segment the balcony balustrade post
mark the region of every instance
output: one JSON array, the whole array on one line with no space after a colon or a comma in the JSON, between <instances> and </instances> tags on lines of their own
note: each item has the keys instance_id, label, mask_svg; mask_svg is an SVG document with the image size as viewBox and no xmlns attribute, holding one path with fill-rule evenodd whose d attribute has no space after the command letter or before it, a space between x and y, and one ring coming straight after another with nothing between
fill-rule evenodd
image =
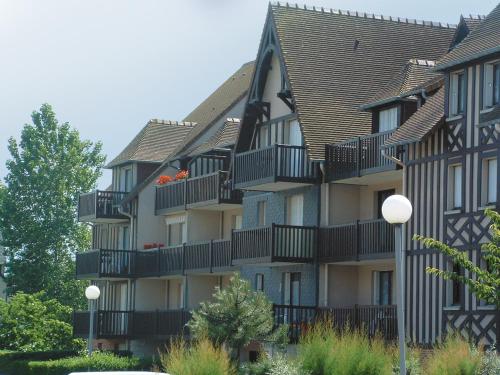
<instances>
[{"instance_id":1,"label":"balcony balustrade post","mask_svg":"<svg viewBox=\"0 0 500 375\"><path fill-rule=\"evenodd\" d=\"M230 250L230 260L229 265L232 266L233 266L234 252L235 243L234 236L234 229L231 229L231 233Z\"/></svg>"},{"instance_id":2,"label":"balcony balustrade post","mask_svg":"<svg viewBox=\"0 0 500 375\"><path fill-rule=\"evenodd\" d=\"M278 169L278 144L274 144L273 157L273 174L274 180L275 182L279 174Z\"/></svg>"},{"instance_id":3,"label":"balcony balustrade post","mask_svg":"<svg viewBox=\"0 0 500 375\"><path fill-rule=\"evenodd\" d=\"M277 224L273 223L271 225L271 233L269 247L269 251L271 259L271 263L272 262L275 254L275 245L276 241L275 240L275 235L276 225Z\"/></svg>"},{"instance_id":4,"label":"balcony balustrade post","mask_svg":"<svg viewBox=\"0 0 500 375\"><path fill-rule=\"evenodd\" d=\"M211 239L209 245L209 263L210 273L213 273L213 239Z\"/></svg>"},{"instance_id":5,"label":"balcony balustrade post","mask_svg":"<svg viewBox=\"0 0 500 375\"><path fill-rule=\"evenodd\" d=\"M356 159L356 171L357 177L360 177L361 175L360 170L361 172L361 159L362 155L361 146L361 137L357 137L356 142L357 146Z\"/></svg>"},{"instance_id":6,"label":"balcony balustrade post","mask_svg":"<svg viewBox=\"0 0 500 375\"><path fill-rule=\"evenodd\" d=\"M187 178L185 178L182 183L183 183L184 196L183 203L184 209L187 209L188 193L188 189Z\"/></svg>"},{"instance_id":7,"label":"balcony balustrade post","mask_svg":"<svg viewBox=\"0 0 500 375\"><path fill-rule=\"evenodd\" d=\"M354 314L353 328L357 329L361 328L360 325L359 307L358 303L357 305L356 303L354 306Z\"/></svg>"},{"instance_id":8,"label":"balcony balustrade post","mask_svg":"<svg viewBox=\"0 0 500 375\"><path fill-rule=\"evenodd\" d=\"M185 262L186 244L184 243L182 244L182 248L181 267L181 274L185 275Z\"/></svg>"},{"instance_id":9,"label":"balcony balustrade post","mask_svg":"<svg viewBox=\"0 0 500 375\"><path fill-rule=\"evenodd\" d=\"M356 220L355 225L355 253L356 261L359 261L360 259L359 253L360 253L361 238L360 233L360 225L359 220Z\"/></svg>"},{"instance_id":10,"label":"balcony balustrade post","mask_svg":"<svg viewBox=\"0 0 500 375\"><path fill-rule=\"evenodd\" d=\"M97 271L98 277L101 277L102 271L103 260L102 257L102 253L101 249L98 249L98 256L96 257L97 263Z\"/></svg>"}]
</instances>

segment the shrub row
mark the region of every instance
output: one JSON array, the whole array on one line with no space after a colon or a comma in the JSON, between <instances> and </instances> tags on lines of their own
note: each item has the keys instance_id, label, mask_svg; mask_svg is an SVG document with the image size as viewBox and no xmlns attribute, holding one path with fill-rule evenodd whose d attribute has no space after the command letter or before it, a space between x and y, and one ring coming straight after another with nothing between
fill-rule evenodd
<instances>
[{"instance_id":1,"label":"shrub row","mask_svg":"<svg viewBox=\"0 0 500 375\"><path fill-rule=\"evenodd\" d=\"M120 357L110 353L102 353L96 352L91 357L85 356L76 356L57 359L45 360L29 360L25 359L6 362L2 363L0 369L10 375L66 375L69 373L77 371L86 371L90 370L95 371L145 370L151 369L151 362L146 360L141 360L135 357Z\"/></svg>"}]
</instances>

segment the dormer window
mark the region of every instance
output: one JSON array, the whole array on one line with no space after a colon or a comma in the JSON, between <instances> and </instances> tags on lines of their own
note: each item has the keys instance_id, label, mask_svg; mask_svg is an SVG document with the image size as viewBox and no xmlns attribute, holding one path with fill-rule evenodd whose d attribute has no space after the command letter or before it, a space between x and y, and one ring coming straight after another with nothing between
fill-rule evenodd
<instances>
[{"instance_id":1,"label":"dormer window","mask_svg":"<svg viewBox=\"0 0 500 375\"><path fill-rule=\"evenodd\" d=\"M383 109L385 110L380 110L379 115L379 132L384 132L396 129L398 126L398 107L391 107L393 108Z\"/></svg>"},{"instance_id":2,"label":"dormer window","mask_svg":"<svg viewBox=\"0 0 500 375\"><path fill-rule=\"evenodd\" d=\"M497 61L493 63L488 63L484 65L483 97L483 108L488 108L500 104L500 61Z\"/></svg>"},{"instance_id":3,"label":"dormer window","mask_svg":"<svg viewBox=\"0 0 500 375\"><path fill-rule=\"evenodd\" d=\"M450 104L450 116L456 116L464 113L465 107L465 75L464 71L460 71L451 74L450 81L450 98L449 96Z\"/></svg>"}]
</instances>

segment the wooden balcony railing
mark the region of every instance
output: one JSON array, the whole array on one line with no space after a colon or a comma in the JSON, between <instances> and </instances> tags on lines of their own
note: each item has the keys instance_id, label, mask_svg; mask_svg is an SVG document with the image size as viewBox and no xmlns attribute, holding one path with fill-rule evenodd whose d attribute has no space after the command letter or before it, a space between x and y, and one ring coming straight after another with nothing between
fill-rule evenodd
<instances>
[{"instance_id":1,"label":"wooden balcony railing","mask_svg":"<svg viewBox=\"0 0 500 375\"><path fill-rule=\"evenodd\" d=\"M311 184L318 183L321 177L318 163L311 162L307 156L306 148L302 146L298 146L278 144L274 144L266 147L238 154L235 157L234 174L235 186L237 189L254 187L258 185L280 182L289 182Z\"/></svg>"},{"instance_id":2,"label":"wooden balcony railing","mask_svg":"<svg viewBox=\"0 0 500 375\"><path fill-rule=\"evenodd\" d=\"M179 309L177 310L135 311L105 311L101 310L95 313L95 320L94 333L97 338L129 338L162 337L187 335L188 331L186 326L191 316L189 311ZM89 311L84 312L75 312L73 315L73 330L74 336L85 337L89 334Z\"/></svg>"},{"instance_id":3,"label":"wooden balcony railing","mask_svg":"<svg viewBox=\"0 0 500 375\"><path fill-rule=\"evenodd\" d=\"M306 306L273 305L275 327L284 324L288 324L290 341L294 343L298 342L301 335L305 334L312 326L316 321L323 320L332 324L332 328L341 331L347 328L363 331L371 337L377 334L388 341L397 340L397 327L396 306L392 305L384 306L368 305L364 306L360 305L356 305L351 307L321 308Z\"/></svg>"},{"instance_id":4,"label":"wooden balcony railing","mask_svg":"<svg viewBox=\"0 0 500 375\"><path fill-rule=\"evenodd\" d=\"M388 223L383 219L374 219L376 220L358 221L354 223L320 228L320 237L318 251L318 261L323 262L350 261L355 260L372 259L394 257L394 227Z\"/></svg>"},{"instance_id":5,"label":"wooden balcony railing","mask_svg":"<svg viewBox=\"0 0 500 375\"><path fill-rule=\"evenodd\" d=\"M219 171L214 173L173 182L160 186L156 187L155 209L156 215L195 207L207 206L219 204L241 204L242 198L242 192L232 189L232 184L228 177L228 172L223 171Z\"/></svg>"},{"instance_id":6,"label":"wooden balcony railing","mask_svg":"<svg viewBox=\"0 0 500 375\"><path fill-rule=\"evenodd\" d=\"M88 193L79 195L78 216L79 221L92 221L97 219L106 220L128 220L127 216L121 214L118 210L121 202L125 197L127 192L107 191L98 190Z\"/></svg>"},{"instance_id":7,"label":"wooden balcony railing","mask_svg":"<svg viewBox=\"0 0 500 375\"><path fill-rule=\"evenodd\" d=\"M397 168L394 162L382 155L382 147L386 140L393 134L394 130L372 134L366 136L358 137L336 144L330 145L326 145L325 156L325 179L327 182L362 176L368 174L389 170L393 170ZM389 148L386 152L392 152Z\"/></svg>"},{"instance_id":8,"label":"wooden balcony railing","mask_svg":"<svg viewBox=\"0 0 500 375\"><path fill-rule=\"evenodd\" d=\"M309 262L313 260L316 248L318 231L317 227L295 226L273 224L270 226L252 229L233 230L232 241L232 260L241 263L262 263L277 262L281 261L286 262Z\"/></svg>"},{"instance_id":9,"label":"wooden balcony railing","mask_svg":"<svg viewBox=\"0 0 500 375\"><path fill-rule=\"evenodd\" d=\"M158 215L164 212L179 210L185 209L186 185L185 180L181 180L168 183L164 185L156 187L155 200L155 214Z\"/></svg>"},{"instance_id":10,"label":"wooden balcony railing","mask_svg":"<svg viewBox=\"0 0 500 375\"><path fill-rule=\"evenodd\" d=\"M222 270L231 268L232 264L231 251L231 240L214 240L212 243L212 271Z\"/></svg>"},{"instance_id":11,"label":"wooden balcony railing","mask_svg":"<svg viewBox=\"0 0 500 375\"><path fill-rule=\"evenodd\" d=\"M76 254L76 272L77 278L92 277L128 277L133 274L134 269L135 253L134 251L126 250L119 250L100 249L96 250L92 250Z\"/></svg>"}]
</instances>

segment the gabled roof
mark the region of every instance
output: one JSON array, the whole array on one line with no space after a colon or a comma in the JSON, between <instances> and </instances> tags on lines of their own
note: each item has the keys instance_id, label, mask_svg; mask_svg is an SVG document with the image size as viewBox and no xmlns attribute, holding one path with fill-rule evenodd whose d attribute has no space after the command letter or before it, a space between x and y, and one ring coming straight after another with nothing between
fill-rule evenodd
<instances>
[{"instance_id":1,"label":"gabled roof","mask_svg":"<svg viewBox=\"0 0 500 375\"><path fill-rule=\"evenodd\" d=\"M438 61L436 67L437 70L445 70L457 65L463 64L491 54L500 52L500 4L498 4L486 18L475 27L467 37L447 54Z\"/></svg>"},{"instance_id":2,"label":"gabled roof","mask_svg":"<svg viewBox=\"0 0 500 375\"><path fill-rule=\"evenodd\" d=\"M244 64L208 97L189 114L183 121L194 122L198 124L190 133L186 138L183 146L188 147L195 139L215 122L224 116L235 104L245 97L249 88L255 64L253 61ZM182 150L176 150L179 152Z\"/></svg>"},{"instance_id":3,"label":"gabled roof","mask_svg":"<svg viewBox=\"0 0 500 375\"><path fill-rule=\"evenodd\" d=\"M186 151L186 153L190 156L198 155L203 153L209 151L219 148L225 148L230 147L234 145L239 131L240 120L235 118L230 118L225 121L223 126L211 137L206 141L201 144Z\"/></svg>"},{"instance_id":4,"label":"gabled roof","mask_svg":"<svg viewBox=\"0 0 500 375\"><path fill-rule=\"evenodd\" d=\"M417 57L427 60L436 60L447 52L455 31L454 27L446 24L372 15L355 12L276 5L270 7L272 21L277 34L280 49L306 146L312 159L324 159L324 143L336 143L352 137L371 133L371 115L360 111L359 107L385 86L390 79L412 58Z\"/></svg>"},{"instance_id":5,"label":"gabled roof","mask_svg":"<svg viewBox=\"0 0 500 375\"><path fill-rule=\"evenodd\" d=\"M418 59L410 59L403 67L400 71L396 73L392 79L366 104L361 106L361 109L365 110L404 98L406 96L417 87L442 74L431 71L435 64L434 61Z\"/></svg>"},{"instance_id":6,"label":"gabled roof","mask_svg":"<svg viewBox=\"0 0 500 375\"><path fill-rule=\"evenodd\" d=\"M417 110L407 121L400 126L384 144L384 146L392 146L410 143L420 141L426 136L437 126L444 120L444 89L442 86L435 94L426 101L424 105Z\"/></svg>"},{"instance_id":7,"label":"gabled roof","mask_svg":"<svg viewBox=\"0 0 500 375\"><path fill-rule=\"evenodd\" d=\"M118 165L130 162L149 162L160 163L183 141L186 136L193 128L195 124L190 122L182 122L151 119L146 125L126 147L123 151L108 164L105 168L111 168Z\"/></svg>"}]
</instances>

